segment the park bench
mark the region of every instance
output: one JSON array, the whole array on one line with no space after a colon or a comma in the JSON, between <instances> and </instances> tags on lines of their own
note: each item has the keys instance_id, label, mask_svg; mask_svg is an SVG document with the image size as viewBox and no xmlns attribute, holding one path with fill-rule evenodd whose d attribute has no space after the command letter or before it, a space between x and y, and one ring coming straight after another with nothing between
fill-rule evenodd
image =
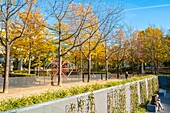
<instances>
[{"instance_id":1,"label":"park bench","mask_svg":"<svg viewBox=\"0 0 170 113\"><path fill-rule=\"evenodd\" d=\"M159 96L161 97L165 97L166 93L166 90L160 89L159 92Z\"/></svg>"},{"instance_id":2,"label":"park bench","mask_svg":"<svg viewBox=\"0 0 170 113\"><path fill-rule=\"evenodd\" d=\"M156 113L157 112L157 108L156 105L152 105L150 102L148 102L147 107L147 111L150 112L155 112Z\"/></svg>"}]
</instances>

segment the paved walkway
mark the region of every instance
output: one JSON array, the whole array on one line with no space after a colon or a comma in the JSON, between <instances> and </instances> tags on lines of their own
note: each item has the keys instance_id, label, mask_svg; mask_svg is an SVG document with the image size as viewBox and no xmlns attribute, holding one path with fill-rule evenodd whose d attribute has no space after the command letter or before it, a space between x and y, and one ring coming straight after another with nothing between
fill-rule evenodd
<instances>
[{"instance_id":1,"label":"paved walkway","mask_svg":"<svg viewBox=\"0 0 170 113\"><path fill-rule=\"evenodd\" d=\"M160 111L156 113L170 113L170 90L168 91L167 92L165 97L160 97L162 104L165 110L164 111ZM150 113L154 113L152 112L147 112Z\"/></svg>"}]
</instances>

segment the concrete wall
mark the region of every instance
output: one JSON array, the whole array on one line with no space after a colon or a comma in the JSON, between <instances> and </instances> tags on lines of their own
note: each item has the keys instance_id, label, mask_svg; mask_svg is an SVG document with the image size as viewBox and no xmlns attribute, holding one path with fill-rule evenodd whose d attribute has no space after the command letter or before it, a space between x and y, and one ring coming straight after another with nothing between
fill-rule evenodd
<instances>
[{"instance_id":1,"label":"concrete wall","mask_svg":"<svg viewBox=\"0 0 170 113\"><path fill-rule=\"evenodd\" d=\"M83 113L89 113L89 108L88 97L91 93L90 92L82 94L73 96L72 96L64 98L51 101L34 105L27 107L22 108L10 111L3 112L6 113L69 113L68 109L69 110L73 103L75 103L76 107L76 111L72 112L73 113L81 113L83 112L78 111L77 104L77 100L81 98L83 100L84 100ZM95 108L95 113L108 113L107 109L108 97L108 93L110 92L114 92L114 90L122 88L125 88L126 93L126 109L127 113L130 113L131 109L131 100L130 93L131 93L130 89L130 85L137 83L138 84L138 88L137 93L138 91L138 96L140 97L140 87L139 83L141 82L145 82L146 84L146 95L148 95L148 83L147 83L149 79L153 79L151 78L147 79L143 79L145 80L136 81L131 83L125 83L127 84L112 87L99 90L93 92L94 96ZM139 99L139 103L141 103L140 98Z\"/></svg>"},{"instance_id":2,"label":"concrete wall","mask_svg":"<svg viewBox=\"0 0 170 113\"><path fill-rule=\"evenodd\" d=\"M169 88L170 86L170 76L158 76L159 83L159 87L162 88Z\"/></svg>"}]
</instances>

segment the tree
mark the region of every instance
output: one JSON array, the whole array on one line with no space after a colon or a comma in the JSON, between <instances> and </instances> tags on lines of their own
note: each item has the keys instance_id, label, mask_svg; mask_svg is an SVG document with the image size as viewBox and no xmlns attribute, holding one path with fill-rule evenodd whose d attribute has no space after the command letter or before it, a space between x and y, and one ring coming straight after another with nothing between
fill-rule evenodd
<instances>
[{"instance_id":1,"label":"tree","mask_svg":"<svg viewBox=\"0 0 170 113\"><path fill-rule=\"evenodd\" d=\"M81 51L86 59L87 59L88 63L87 64L88 74L88 78L87 82L90 82L91 78L90 74L91 76L91 61L92 53L96 48L97 47L101 40L100 34L94 33L96 34L91 34L91 31L89 34L87 32L87 35L89 35L91 38L89 38L88 42L86 42L83 46L83 47Z\"/></svg>"},{"instance_id":2,"label":"tree","mask_svg":"<svg viewBox=\"0 0 170 113\"><path fill-rule=\"evenodd\" d=\"M28 39L23 40L23 44L25 44L25 46L24 47L28 49L24 49L25 51L25 55L28 59L28 72L30 75L31 63L31 62L34 56L32 55L38 53L39 53L39 57L42 52L42 51L46 50L46 48L45 44L46 46L45 39L47 42L46 38L47 40L46 34L48 33L44 26L45 24L46 26L46 22L43 20L43 16L40 12L40 9L36 10L35 8L35 11L32 10L26 19L26 15L27 16L24 12L28 12L26 11L19 13L19 17L20 17L22 21L26 21L24 20L27 19L27 22L25 26L25 29L27 32L23 34L23 38L24 37ZM40 21L41 23L41 24L39 23ZM46 53L48 51L47 49ZM38 21L37 19L38 17ZM51 50L50 48L49 50ZM41 53L40 52L41 50Z\"/></svg>"},{"instance_id":3,"label":"tree","mask_svg":"<svg viewBox=\"0 0 170 113\"><path fill-rule=\"evenodd\" d=\"M124 61L126 60L127 56L127 52L129 45L128 39L127 41L124 31L122 30L124 29L120 29L120 30L116 37L115 38L115 45L111 45L113 46L110 51L114 51L117 50L116 52L112 53L111 57L111 61L114 63L115 63L116 70L117 74L117 78L119 78L120 72L120 68Z\"/></svg>"},{"instance_id":4,"label":"tree","mask_svg":"<svg viewBox=\"0 0 170 113\"><path fill-rule=\"evenodd\" d=\"M57 45L58 43L57 55L59 63L58 70L58 85L61 85L62 64L62 57L71 51L72 49L81 45L88 40L86 39L80 43L77 43L78 37L82 29L86 29L84 25L84 23L85 23L88 10L88 6L87 9L84 9L82 4L77 5L72 3L72 0L70 2L69 0L67 1L59 0L61 1L55 0L54 4L50 1L48 1L49 6L51 10L51 14L49 15L54 15L49 17L55 17L53 18L56 22L52 25L50 26L46 26L55 34L56 40ZM78 10L82 8L85 10ZM57 6L62 6L60 7Z\"/></svg>"},{"instance_id":5,"label":"tree","mask_svg":"<svg viewBox=\"0 0 170 113\"><path fill-rule=\"evenodd\" d=\"M166 37L161 38L161 42L164 49L169 56L170 56L170 34L168 35L164 36ZM170 31L169 30L169 32L170 32Z\"/></svg>"},{"instance_id":6,"label":"tree","mask_svg":"<svg viewBox=\"0 0 170 113\"><path fill-rule=\"evenodd\" d=\"M147 27L145 31L141 31L140 30L139 35L143 40L143 46L145 53L144 58L145 56L145 61L149 63L150 63L151 67L151 72L153 72L153 66L154 68L154 73L157 74L158 70L158 68L163 62L165 58L166 60L165 51L162 45L161 40L163 37L163 31L161 29L157 28Z\"/></svg>"},{"instance_id":7,"label":"tree","mask_svg":"<svg viewBox=\"0 0 170 113\"><path fill-rule=\"evenodd\" d=\"M20 38L23 34L25 30L25 26L27 22L27 18L29 14L35 0L23 0L25 1L19 0L6 0L4 1L0 1L0 25L1 23L0 32L0 39L1 43L5 48L5 69L4 73L5 77L4 78L3 91L4 93L8 93L9 76L9 72L10 54L10 48L14 41ZM28 9L26 18L24 22L19 21L18 14L23 8L27 8ZM12 31L12 26L16 26L20 29L17 35L14 36L10 35Z\"/></svg>"},{"instance_id":8,"label":"tree","mask_svg":"<svg viewBox=\"0 0 170 113\"><path fill-rule=\"evenodd\" d=\"M105 47L103 43L99 43L95 50L92 52L92 58L91 56L92 62L92 69L96 72L101 72L105 64L105 48L103 47Z\"/></svg>"},{"instance_id":9,"label":"tree","mask_svg":"<svg viewBox=\"0 0 170 113\"><path fill-rule=\"evenodd\" d=\"M73 49L82 45L90 39L101 27L108 19L110 15L114 14L113 11L111 11L104 16L102 15L96 9L95 14L93 14L92 7L90 6L94 6L94 4L92 5L92 1L90 1L84 5L80 3L79 4L73 3L72 4L73 0L63 1L65 0L57 0L53 1L53 3L49 0L47 0L47 1L49 5L48 10L51 10L47 12L51 14L47 16L47 18L50 17L51 19L49 20L54 20L54 22L49 26L47 26L51 31L52 32L55 34L56 42L58 46L57 50L58 52L56 56L58 57L59 64L58 73L58 85L61 85L61 79L62 61L62 57L69 53ZM90 29L90 35L82 38L80 35L82 33L89 31ZM96 17L96 19L92 21L90 18L93 18ZM98 28L94 28L95 25ZM102 16L100 18L97 16ZM97 9L100 10L100 8ZM81 42L80 39L81 38Z\"/></svg>"},{"instance_id":10,"label":"tree","mask_svg":"<svg viewBox=\"0 0 170 113\"><path fill-rule=\"evenodd\" d=\"M134 74L134 70L135 71L139 72L139 67L140 67L139 63L140 59L140 54L141 50L140 52L141 41L138 36L138 31L136 30L137 31L133 31L133 28L129 26L127 26L127 33L126 33L129 40L128 39L129 43L129 47L127 53L128 58L127 61L130 65L130 68L132 72L132 74ZM137 70L138 68L138 71Z\"/></svg>"},{"instance_id":11,"label":"tree","mask_svg":"<svg viewBox=\"0 0 170 113\"><path fill-rule=\"evenodd\" d=\"M112 31L117 27L119 20L120 22L121 17L120 14L121 16L122 7L123 6L119 5L118 6L110 8L111 7L105 6L104 10L101 10L98 14L97 16L96 13L94 13L96 16L98 20L102 20L101 22L99 21L98 25L93 27L94 28L89 30L95 30L97 27L98 31L94 34L89 34L92 32L86 33L85 31L85 34L90 36L91 37L88 42L87 46L84 48L89 48L85 50L85 52L82 51L83 55L85 56L88 61L88 82L90 81L91 65L91 58L93 54L93 53L97 47L98 45L102 45L99 43L102 43L108 39L105 38L109 37L110 33L112 33ZM108 77L108 70L107 65L109 64L106 64L106 81ZM105 61L107 62L110 56L109 57L104 57L107 59ZM102 17L100 16L98 15L102 15ZM108 54L104 55L106 56ZM95 10L94 12L96 12ZM93 18L92 20L94 20Z\"/></svg>"},{"instance_id":12,"label":"tree","mask_svg":"<svg viewBox=\"0 0 170 113\"><path fill-rule=\"evenodd\" d=\"M108 32L106 32L104 39L105 44L104 42L105 48L105 60L106 74L106 78L105 78L107 81L108 77L108 61L114 53L115 53L120 49L122 44L121 45L122 41L120 40L121 41L116 40L116 36L119 35L120 31L121 33L121 28L119 33L118 31L116 34L116 35L111 34L113 35L111 36L109 35L111 31L115 28L116 25L115 24L117 24L118 21L115 20L116 22L111 28L109 28Z\"/></svg>"}]
</instances>

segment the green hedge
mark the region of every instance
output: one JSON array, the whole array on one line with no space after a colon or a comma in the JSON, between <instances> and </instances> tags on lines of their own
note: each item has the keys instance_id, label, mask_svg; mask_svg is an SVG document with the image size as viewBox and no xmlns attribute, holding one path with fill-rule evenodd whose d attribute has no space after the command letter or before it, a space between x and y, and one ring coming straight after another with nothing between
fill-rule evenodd
<instances>
[{"instance_id":1,"label":"green hedge","mask_svg":"<svg viewBox=\"0 0 170 113\"><path fill-rule=\"evenodd\" d=\"M99 84L99 83L83 86L79 86L68 88L62 89L55 91L48 91L38 95L34 95L27 97L16 98L12 98L0 101L0 111L3 111L10 110L22 107L27 106L44 102L57 99L62 98L69 96L75 95L87 92L91 92L95 90L100 90L98 89L106 88L119 85L121 84L125 84L126 83L135 81L153 77L154 76L143 76L141 77L133 77L126 80L120 81L115 81L117 82L111 81L113 82L108 82L105 84Z\"/></svg>"},{"instance_id":2,"label":"green hedge","mask_svg":"<svg viewBox=\"0 0 170 113\"><path fill-rule=\"evenodd\" d=\"M170 76L170 74L159 74L156 76Z\"/></svg>"},{"instance_id":3,"label":"green hedge","mask_svg":"<svg viewBox=\"0 0 170 113\"><path fill-rule=\"evenodd\" d=\"M9 76L12 77L24 77L33 76L37 76L35 74L31 74L23 73L10 73Z\"/></svg>"},{"instance_id":4,"label":"green hedge","mask_svg":"<svg viewBox=\"0 0 170 113\"><path fill-rule=\"evenodd\" d=\"M28 71L26 70L14 70L9 73L28 73ZM0 70L0 74L4 74L4 71L2 70Z\"/></svg>"},{"instance_id":5,"label":"green hedge","mask_svg":"<svg viewBox=\"0 0 170 113\"><path fill-rule=\"evenodd\" d=\"M0 70L0 74L4 74L4 71Z\"/></svg>"},{"instance_id":6,"label":"green hedge","mask_svg":"<svg viewBox=\"0 0 170 113\"><path fill-rule=\"evenodd\" d=\"M9 73L10 78L11 77L19 77L32 76L36 76L36 74L28 74L26 70L15 70ZM1 73L4 77L4 71L0 70L0 75Z\"/></svg>"},{"instance_id":7,"label":"green hedge","mask_svg":"<svg viewBox=\"0 0 170 113\"><path fill-rule=\"evenodd\" d=\"M11 73L10 72L9 77L25 77L36 76L36 74L32 74L22 73ZM4 78L4 73L3 76Z\"/></svg>"},{"instance_id":8,"label":"green hedge","mask_svg":"<svg viewBox=\"0 0 170 113\"><path fill-rule=\"evenodd\" d=\"M26 70L14 70L11 72L16 73L28 73L28 71Z\"/></svg>"}]
</instances>

